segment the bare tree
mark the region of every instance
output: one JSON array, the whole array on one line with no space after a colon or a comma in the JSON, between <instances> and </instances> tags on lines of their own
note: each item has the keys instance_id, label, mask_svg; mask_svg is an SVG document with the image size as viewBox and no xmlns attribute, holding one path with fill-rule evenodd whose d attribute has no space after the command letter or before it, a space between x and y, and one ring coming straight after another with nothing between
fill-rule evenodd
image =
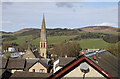
<instances>
[{"instance_id":1,"label":"bare tree","mask_svg":"<svg viewBox=\"0 0 120 79\"><path fill-rule=\"evenodd\" d=\"M76 42L74 41L70 41L72 42L63 42L58 44L54 46L53 51L53 53L58 55L59 56L63 56L68 55L66 56L74 57L79 55L79 52L81 49L80 45Z\"/></svg>"}]
</instances>

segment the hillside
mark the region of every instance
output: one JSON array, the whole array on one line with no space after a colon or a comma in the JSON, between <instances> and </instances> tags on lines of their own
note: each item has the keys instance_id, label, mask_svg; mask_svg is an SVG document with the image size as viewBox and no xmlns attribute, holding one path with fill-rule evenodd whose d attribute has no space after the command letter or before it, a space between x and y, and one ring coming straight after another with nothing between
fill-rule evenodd
<instances>
[{"instance_id":1,"label":"hillside","mask_svg":"<svg viewBox=\"0 0 120 79\"><path fill-rule=\"evenodd\" d=\"M26 29L22 29L18 31L14 32L15 33L23 33L24 32L33 30L35 28L24 28Z\"/></svg>"},{"instance_id":2,"label":"hillside","mask_svg":"<svg viewBox=\"0 0 120 79\"><path fill-rule=\"evenodd\" d=\"M48 44L49 46L53 45L52 46L56 44L60 43L64 41L69 41L73 40L78 42L82 48L102 48L106 47L107 43L108 45L110 40L111 41L111 39L109 40L105 40L110 36L118 34L117 29L117 28L106 26L88 26L90 27L86 27L77 29L66 29L68 28L63 29L59 28L51 29L47 29ZM23 29L15 32L2 32L2 40L1 38L2 42L1 45L7 44L14 45L26 45L28 46L30 44L37 45L35 46L39 47L40 35L40 29L34 28L25 28L27 29ZM119 41L117 40L116 40L115 43ZM116 37L115 35L114 37ZM113 37L109 37L111 38ZM107 38L104 38L105 37Z\"/></svg>"},{"instance_id":3,"label":"hillside","mask_svg":"<svg viewBox=\"0 0 120 79\"><path fill-rule=\"evenodd\" d=\"M89 27L77 28L83 31L92 32L117 32L118 30L119 29L115 27L105 26L87 26Z\"/></svg>"}]
</instances>

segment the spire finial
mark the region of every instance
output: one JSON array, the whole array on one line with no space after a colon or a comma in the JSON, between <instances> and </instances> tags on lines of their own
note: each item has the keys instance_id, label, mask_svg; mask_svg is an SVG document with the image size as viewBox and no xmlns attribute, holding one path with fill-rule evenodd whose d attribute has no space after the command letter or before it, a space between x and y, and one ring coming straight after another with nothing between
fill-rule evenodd
<instances>
[{"instance_id":1,"label":"spire finial","mask_svg":"<svg viewBox=\"0 0 120 79\"><path fill-rule=\"evenodd\" d=\"M45 29L45 21L44 12L43 14L43 18L42 25L42 29Z\"/></svg>"},{"instance_id":2,"label":"spire finial","mask_svg":"<svg viewBox=\"0 0 120 79\"><path fill-rule=\"evenodd\" d=\"M44 19L44 12L43 14L43 21Z\"/></svg>"}]
</instances>

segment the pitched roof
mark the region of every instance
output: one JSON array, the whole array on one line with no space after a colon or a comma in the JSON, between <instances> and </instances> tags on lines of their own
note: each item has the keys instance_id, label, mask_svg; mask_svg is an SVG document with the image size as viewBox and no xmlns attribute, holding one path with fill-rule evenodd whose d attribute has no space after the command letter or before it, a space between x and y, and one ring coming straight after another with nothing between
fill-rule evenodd
<instances>
[{"instance_id":1,"label":"pitched roof","mask_svg":"<svg viewBox=\"0 0 120 79\"><path fill-rule=\"evenodd\" d=\"M0 64L0 69L5 69L6 68L8 59L4 58L0 58L0 62L1 66Z\"/></svg>"},{"instance_id":2,"label":"pitched roof","mask_svg":"<svg viewBox=\"0 0 120 79\"><path fill-rule=\"evenodd\" d=\"M15 59L10 58L8 62L7 70L8 69L24 69L25 63L25 59L17 59L19 58Z\"/></svg>"},{"instance_id":3,"label":"pitched roof","mask_svg":"<svg viewBox=\"0 0 120 79\"><path fill-rule=\"evenodd\" d=\"M42 79L46 79L49 75L50 77L51 73L45 73L33 72L26 72L24 71L20 72L16 71L11 77L10 79L15 78L21 78L19 79L23 78L26 79L30 78L30 79L34 78L34 79L36 78L39 79L37 78Z\"/></svg>"},{"instance_id":4,"label":"pitched roof","mask_svg":"<svg viewBox=\"0 0 120 79\"><path fill-rule=\"evenodd\" d=\"M33 53L31 49L31 48L28 47L27 51L26 52L23 56L22 58L25 58L23 59L28 58L36 58Z\"/></svg>"},{"instance_id":5,"label":"pitched roof","mask_svg":"<svg viewBox=\"0 0 120 79\"><path fill-rule=\"evenodd\" d=\"M104 52L102 52L97 55L99 56L96 56L96 59L98 63L96 63L97 65L103 69L113 77L118 77L119 76L118 71L119 73L120 64L119 66L120 60L120 59L119 59L110 53L111 52L106 51ZM90 56L89 59L90 57L92 61L96 61L93 59L94 55Z\"/></svg>"},{"instance_id":6,"label":"pitched roof","mask_svg":"<svg viewBox=\"0 0 120 79\"><path fill-rule=\"evenodd\" d=\"M40 59L34 63L29 67L27 68L29 69L33 66L38 62L42 64L46 69L49 67L45 62Z\"/></svg>"},{"instance_id":7,"label":"pitched roof","mask_svg":"<svg viewBox=\"0 0 120 79\"><path fill-rule=\"evenodd\" d=\"M29 67L31 67L35 62L39 60L38 58L36 59L26 59L26 65L25 70L28 71Z\"/></svg>"},{"instance_id":8,"label":"pitched roof","mask_svg":"<svg viewBox=\"0 0 120 79\"><path fill-rule=\"evenodd\" d=\"M62 66L63 66L67 64L74 59L74 57L70 57L64 58L66 57L60 57L59 60L59 65Z\"/></svg>"},{"instance_id":9,"label":"pitched roof","mask_svg":"<svg viewBox=\"0 0 120 79\"><path fill-rule=\"evenodd\" d=\"M31 47L31 50L35 57L36 58L41 58L41 57L38 50L35 49L37 48Z\"/></svg>"},{"instance_id":10,"label":"pitched roof","mask_svg":"<svg viewBox=\"0 0 120 79\"><path fill-rule=\"evenodd\" d=\"M105 77L108 78L112 78L112 76L105 71L96 64L90 59L83 55L80 56L76 58L72 61L71 62L64 66L59 70L53 74L49 77L47 78L50 79L61 78L74 69L80 65L81 63L86 62L92 67Z\"/></svg>"}]
</instances>

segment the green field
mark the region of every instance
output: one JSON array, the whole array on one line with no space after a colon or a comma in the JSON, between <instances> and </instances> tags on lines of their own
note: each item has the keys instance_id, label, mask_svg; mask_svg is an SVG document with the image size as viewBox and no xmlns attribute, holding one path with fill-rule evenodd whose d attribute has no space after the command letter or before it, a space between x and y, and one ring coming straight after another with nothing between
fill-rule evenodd
<instances>
[{"instance_id":1,"label":"green field","mask_svg":"<svg viewBox=\"0 0 120 79\"><path fill-rule=\"evenodd\" d=\"M92 49L97 48L105 48L109 43L106 42L102 39L83 39L79 41L78 42L82 48L88 48Z\"/></svg>"},{"instance_id":2,"label":"green field","mask_svg":"<svg viewBox=\"0 0 120 79\"><path fill-rule=\"evenodd\" d=\"M80 45L82 48L92 48L90 49L95 48L105 48L109 43L106 42L102 39L83 39L78 41L77 41ZM57 36L47 37L47 43L48 45L53 44L54 44L54 45L62 42L66 40L68 40L75 37L75 35L73 36ZM9 41L3 42L6 43L13 43L22 44L26 43L25 41L32 38L32 35L28 35L30 36L21 36L16 39L18 40ZM40 39L41 38L36 38L38 39L35 39L29 42L26 44L31 44L35 45L39 47Z\"/></svg>"},{"instance_id":3,"label":"green field","mask_svg":"<svg viewBox=\"0 0 120 79\"><path fill-rule=\"evenodd\" d=\"M47 37L47 43L48 45L52 44L56 44L62 42L66 40L68 40L75 37L76 36L53 36L51 37ZM38 38L28 43L29 44L33 44L38 46L40 41L40 38Z\"/></svg>"},{"instance_id":4,"label":"green field","mask_svg":"<svg viewBox=\"0 0 120 79\"><path fill-rule=\"evenodd\" d=\"M32 37L32 35L28 35L30 36L20 36L16 38L18 39L11 41L7 41L3 43L15 43L19 44L26 43L24 42L28 39L31 39Z\"/></svg>"}]
</instances>

